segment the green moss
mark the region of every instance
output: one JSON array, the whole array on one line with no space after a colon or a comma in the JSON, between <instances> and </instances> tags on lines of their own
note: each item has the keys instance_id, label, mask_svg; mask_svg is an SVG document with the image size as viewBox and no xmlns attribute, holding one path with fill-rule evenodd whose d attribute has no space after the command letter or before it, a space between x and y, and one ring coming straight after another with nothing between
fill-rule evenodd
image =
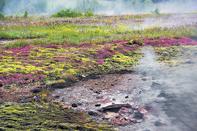
<instances>
[{"instance_id":1,"label":"green moss","mask_svg":"<svg viewBox=\"0 0 197 131\"><path fill-rule=\"evenodd\" d=\"M4 56L4 57L0 62L0 73L21 73L25 74L32 73L37 71L41 71L43 70L39 67L34 66L30 64L26 64L19 61L15 60L11 57L11 58L8 56Z\"/></svg>"},{"instance_id":2,"label":"green moss","mask_svg":"<svg viewBox=\"0 0 197 131\"><path fill-rule=\"evenodd\" d=\"M159 56L158 59L159 61L164 62L168 62L172 60L174 58L178 56L181 52L179 47L175 46L170 46L172 47L155 47L155 51L158 55Z\"/></svg>"},{"instance_id":3,"label":"green moss","mask_svg":"<svg viewBox=\"0 0 197 131\"><path fill-rule=\"evenodd\" d=\"M95 122L89 117L83 113L67 109L63 109L56 105L46 104L32 103L22 104L18 104L11 103L7 104L1 104L0 107L0 113L1 119L0 124L1 130L85 130L109 130L107 131L113 130L112 127L106 124L97 123Z\"/></svg>"},{"instance_id":4,"label":"green moss","mask_svg":"<svg viewBox=\"0 0 197 131\"><path fill-rule=\"evenodd\" d=\"M134 59L128 56L126 56L122 54L117 54L119 55L114 55L111 60L114 62L125 65L131 65L135 62L136 62Z\"/></svg>"},{"instance_id":5,"label":"green moss","mask_svg":"<svg viewBox=\"0 0 197 131\"><path fill-rule=\"evenodd\" d=\"M122 54L118 54L114 55L110 58L105 59L105 63L103 65L99 65L97 69L98 72L102 73L106 73L119 71L127 69L129 70L130 69L134 66L138 64L139 61L142 56L142 54L137 52L137 51L135 52L130 52L126 55Z\"/></svg>"}]
</instances>

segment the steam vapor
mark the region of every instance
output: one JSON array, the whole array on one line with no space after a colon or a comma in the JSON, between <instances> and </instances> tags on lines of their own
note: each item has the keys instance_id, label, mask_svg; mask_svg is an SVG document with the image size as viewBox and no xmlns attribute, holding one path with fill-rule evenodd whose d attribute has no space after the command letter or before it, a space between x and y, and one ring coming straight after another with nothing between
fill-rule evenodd
<instances>
[{"instance_id":1,"label":"steam vapor","mask_svg":"<svg viewBox=\"0 0 197 131\"><path fill-rule=\"evenodd\" d=\"M0 6L0 10L2 10L4 14L10 15L17 14L21 14L27 11L31 14L40 15L49 15L62 9L72 9L85 10L89 9L93 10L96 14L113 15L126 14L147 13L153 12L156 8L157 9L162 13L179 13L192 12L197 11L197 5L196 7L197 1L195 0L71 0L20 0L1 0L2 6Z\"/></svg>"}]
</instances>

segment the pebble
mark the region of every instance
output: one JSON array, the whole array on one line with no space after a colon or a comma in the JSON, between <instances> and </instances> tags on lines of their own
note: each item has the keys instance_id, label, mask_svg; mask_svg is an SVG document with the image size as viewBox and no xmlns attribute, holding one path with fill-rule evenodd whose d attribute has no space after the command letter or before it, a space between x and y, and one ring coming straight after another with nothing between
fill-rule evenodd
<instances>
[{"instance_id":1,"label":"pebble","mask_svg":"<svg viewBox=\"0 0 197 131\"><path fill-rule=\"evenodd\" d=\"M100 104L96 104L95 107L100 107L102 105Z\"/></svg>"},{"instance_id":2,"label":"pebble","mask_svg":"<svg viewBox=\"0 0 197 131\"><path fill-rule=\"evenodd\" d=\"M147 81L147 78L142 78L143 81Z\"/></svg>"},{"instance_id":3,"label":"pebble","mask_svg":"<svg viewBox=\"0 0 197 131\"><path fill-rule=\"evenodd\" d=\"M139 112L135 112L134 114L134 118L138 120L141 119L143 119L144 115L143 114Z\"/></svg>"},{"instance_id":4,"label":"pebble","mask_svg":"<svg viewBox=\"0 0 197 131\"><path fill-rule=\"evenodd\" d=\"M98 113L97 113L93 111L88 111L88 114L91 116L98 116Z\"/></svg>"},{"instance_id":5,"label":"pebble","mask_svg":"<svg viewBox=\"0 0 197 131\"><path fill-rule=\"evenodd\" d=\"M32 98L36 101L39 101L39 96L35 96Z\"/></svg>"},{"instance_id":6,"label":"pebble","mask_svg":"<svg viewBox=\"0 0 197 131\"><path fill-rule=\"evenodd\" d=\"M74 108L78 107L79 106L75 103L74 102L71 106Z\"/></svg>"},{"instance_id":7,"label":"pebble","mask_svg":"<svg viewBox=\"0 0 197 131\"><path fill-rule=\"evenodd\" d=\"M135 121L138 123L144 122L143 121L143 119L140 119Z\"/></svg>"},{"instance_id":8,"label":"pebble","mask_svg":"<svg viewBox=\"0 0 197 131\"><path fill-rule=\"evenodd\" d=\"M41 88L34 88L36 89L32 89L31 92L36 94L37 93L41 92ZM0 86L1 86L1 85L0 84Z\"/></svg>"},{"instance_id":9,"label":"pebble","mask_svg":"<svg viewBox=\"0 0 197 131\"><path fill-rule=\"evenodd\" d=\"M103 99L103 96L96 96L96 99Z\"/></svg>"},{"instance_id":10,"label":"pebble","mask_svg":"<svg viewBox=\"0 0 197 131\"><path fill-rule=\"evenodd\" d=\"M153 82L151 86L153 88L157 88L161 86L161 84L154 82Z\"/></svg>"},{"instance_id":11,"label":"pebble","mask_svg":"<svg viewBox=\"0 0 197 131\"><path fill-rule=\"evenodd\" d=\"M160 126L165 125L159 121L157 121L153 124L156 126Z\"/></svg>"},{"instance_id":12,"label":"pebble","mask_svg":"<svg viewBox=\"0 0 197 131\"><path fill-rule=\"evenodd\" d=\"M59 99L61 97L59 95L55 95L54 98Z\"/></svg>"},{"instance_id":13,"label":"pebble","mask_svg":"<svg viewBox=\"0 0 197 131\"><path fill-rule=\"evenodd\" d=\"M101 91L96 91L93 93L100 94L101 94Z\"/></svg>"}]
</instances>

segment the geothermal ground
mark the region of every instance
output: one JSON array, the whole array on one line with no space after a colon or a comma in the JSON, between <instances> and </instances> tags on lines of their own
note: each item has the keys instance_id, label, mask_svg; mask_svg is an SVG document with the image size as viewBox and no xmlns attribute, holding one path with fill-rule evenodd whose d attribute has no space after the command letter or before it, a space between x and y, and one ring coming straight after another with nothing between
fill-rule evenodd
<instances>
[{"instance_id":1,"label":"geothermal ground","mask_svg":"<svg viewBox=\"0 0 197 131\"><path fill-rule=\"evenodd\" d=\"M144 131L195 131L197 122L197 89L196 85L197 77L197 14L191 14L140 15L132 16L96 16L89 18L71 18L67 19L51 18L8 18L0 21L0 121L0 130L77 130L81 131L92 130L96 130Z\"/></svg>"},{"instance_id":2,"label":"geothermal ground","mask_svg":"<svg viewBox=\"0 0 197 131\"><path fill-rule=\"evenodd\" d=\"M102 118L108 120L113 124L117 126L120 126L119 129L125 131L155 131L159 130L166 131L195 131L196 127L196 106L197 102L196 97L196 77L197 67L196 63L197 47L179 47L182 51L180 55L171 60L177 64L171 65L157 62L157 55L152 47L146 47L142 49L144 56L141 60L140 64L135 67L132 72L106 75L77 83L70 88L62 89L54 91L52 94L59 101L66 106L70 106L77 110L82 110L86 111L95 118L98 119Z\"/></svg>"}]
</instances>

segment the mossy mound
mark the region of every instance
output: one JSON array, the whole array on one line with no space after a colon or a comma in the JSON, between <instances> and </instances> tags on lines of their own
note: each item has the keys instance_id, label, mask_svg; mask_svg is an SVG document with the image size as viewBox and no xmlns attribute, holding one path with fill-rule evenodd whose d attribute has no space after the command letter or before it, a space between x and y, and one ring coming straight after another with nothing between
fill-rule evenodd
<instances>
[{"instance_id":1,"label":"mossy mound","mask_svg":"<svg viewBox=\"0 0 197 131\"><path fill-rule=\"evenodd\" d=\"M178 46L172 46L170 47L155 47L155 51L159 56L158 60L161 61L166 62L171 60L179 55L181 51L179 50L182 49Z\"/></svg>"},{"instance_id":2,"label":"mossy mound","mask_svg":"<svg viewBox=\"0 0 197 131\"><path fill-rule=\"evenodd\" d=\"M113 130L110 126L106 124L102 124L94 122L92 119L85 114L81 112L76 112L72 110L68 109L61 109L59 106L50 104L38 104L33 103L21 104L11 103L7 103L5 104L1 104L0 107L0 130L4 131L5 130L14 130L12 131L21 130L35 130L42 131L47 130L45 131L54 130L70 130L89 131L106 130L108 131Z\"/></svg>"}]
</instances>

